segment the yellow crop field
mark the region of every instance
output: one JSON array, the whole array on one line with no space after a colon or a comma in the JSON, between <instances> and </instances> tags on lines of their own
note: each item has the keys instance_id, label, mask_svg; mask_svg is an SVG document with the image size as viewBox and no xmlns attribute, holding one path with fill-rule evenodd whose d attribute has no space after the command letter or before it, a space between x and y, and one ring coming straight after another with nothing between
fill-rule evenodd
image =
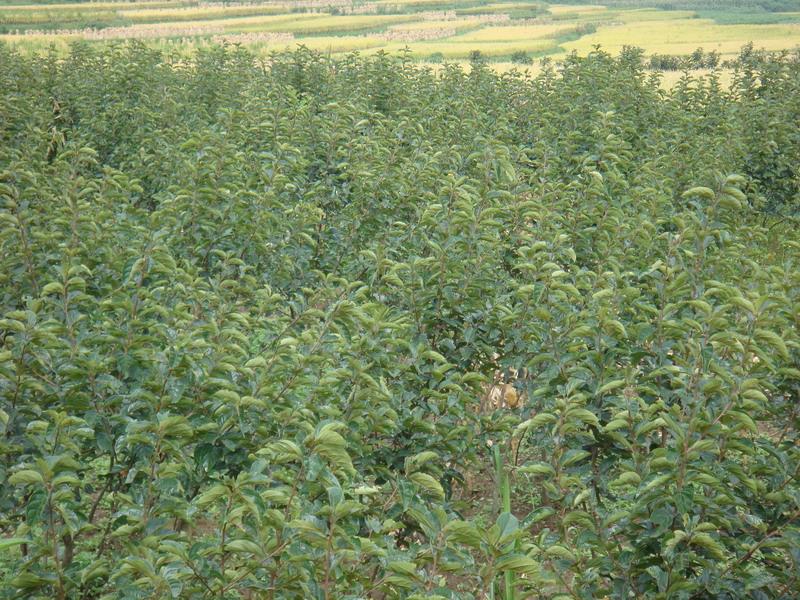
<instances>
[{"instance_id":1,"label":"yellow crop field","mask_svg":"<svg viewBox=\"0 0 800 600\"><path fill-rule=\"evenodd\" d=\"M694 18L695 13L691 11L682 11L672 10L668 11L652 9L638 9L634 10L614 11L612 20L616 22L631 23L669 21L685 20Z\"/></svg>"},{"instance_id":2,"label":"yellow crop field","mask_svg":"<svg viewBox=\"0 0 800 600\"><path fill-rule=\"evenodd\" d=\"M744 45L752 41L755 47L771 50L791 48L800 44L800 24L742 25L719 25L708 19L680 19L669 21L642 21L617 25L602 26L594 33L562 45L565 49L585 53L591 50L597 44L607 51L618 52L626 45L639 46L649 53L685 55L699 47L716 51L723 55L735 54Z\"/></svg>"},{"instance_id":3,"label":"yellow crop field","mask_svg":"<svg viewBox=\"0 0 800 600\"><path fill-rule=\"evenodd\" d=\"M362 51L372 49L378 49L385 44L382 40L365 36L321 36L285 41L254 41L246 44L255 54L264 55L275 52L296 50L301 45L313 50L328 54L343 54L356 51ZM174 48L184 46L167 40L159 42L164 47ZM202 46L208 46L212 44L212 40L197 40L193 43L193 47Z\"/></svg>"},{"instance_id":4,"label":"yellow crop field","mask_svg":"<svg viewBox=\"0 0 800 600\"><path fill-rule=\"evenodd\" d=\"M574 25L556 24L513 26L489 26L455 37L452 41L465 42L501 42L548 38L552 38L574 30Z\"/></svg>"},{"instance_id":5,"label":"yellow crop field","mask_svg":"<svg viewBox=\"0 0 800 600\"><path fill-rule=\"evenodd\" d=\"M35 55L44 53L52 49L58 54L64 55L68 50L73 38L62 36L57 37L49 36L27 36L24 38L18 36L5 40L17 51L23 55Z\"/></svg>"},{"instance_id":6,"label":"yellow crop field","mask_svg":"<svg viewBox=\"0 0 800 600\"><path fill-rule=\"evenodd\" d=\"M415 21L418 17L411 15L391 15L387 16L377 15L358 15L354 16L325 16L309 21L283 21L280 26L270 30L286 32L299 32L310 33L343 32L378 28L396 23Z\"/></svg>"},{"instance_id":7,"label":"yellow crop field","mask_svg":"<svg viewBox=\"0 0 800 600\"><path fill-rule=\"evenodd\" d=\"M4 10L0 10L0 24L12 26L18 26L22 28L33 25L37 26L49 23L55 21L73 21L82 19L105 20L113 20L117 14L112 11L83 10L77 9L73 6L71 11L60 11L56 13L47 11L33 12L28 11L20 12Z\"/></svg>"},{"instance_id":8,"label":"yellow crop field","mask_svg":"<svg viewBox=\"0 0 800 600\"><path fill-rule=\"evenodd\" d=\"M477 6L459 10L459 14L467 15L480 14L494 14L517 10L534 9L539 7L537 3L525 2L521 3L517 2L504 2L502 3L494 3Z\"/></svg>"},{"instance_id":9,"label":"yellow crop field","mask_svg":"<svg viewBox=\"0 0 800 600\"><path fill-rule=\"evenodd\" d=\"M189 28L215 28L227 32L266 31L287 31L282 27L301 28L306 24L326 19L327 15L306 13L301 15L265 15L250 17L223 19L186 21L174 23L170 22L164 22L149 24L132 25L132 29L162 28L168 30L173 27L182 29Z\"/></svg>"},{"instance_id":10,"label":"yellow crop field","mask_svg":"<svg viewBox=\"0 0 800 600\"><path fill-rule=\"evenodd\" d=\"M273 31L275 26L286 24L300 25L302 23L324 19L328 15L305 13L301 15L266 15L225 19L185 21L180 23L180 27L200 27L204 26L213 27L220 27L230 32L254 30ZM165 22L158 25L169 26L170 22ZM146 25L149 27L154 25Z\"/></svg>"},{"instance_id":11,"label":"yellow crop field","mask_svg":"<svg viewBox=\"0 0 800 600\"><path fill-rule=\"evenodd\" d=\"M264 45L264 48L270 51L275 51L285 49L293 49L302 44L310 49L326 53L336 54L382 47L383 41L365 36L330 36L328 37L310 37L287 44L274 43Z\"/></svg>"},{"instance_id":12,"label":"yellow crop field","mask_svg":"<svg viewBox=\"0 0 800 600\"><path fill-rule=\"evenodd\" d=\"M179 23L167 22L133 25L130 29L134 31L154 28L162 29L166 32L173 28L182 30L194 28L203 28L216 29L227 32L251 31L255 30L262 31L286 31L283 27L302 28L305 24L324 20L326 15L309 13L300 15L265 15L253 17L209 20L184 21Z\"/></svg>"},{"instance_id":13,"label":"yellow crop field","mask_svg":"<svg viewBox=\"0 0 800 600\"><path fill-rule=\"evenodd\" d=\"M548 11L554 15L579 14L594 13L606 11L606 7L598 5L550 5Z\"/></svg>"},{"instance_id":14,"label":"yellow crop field","mask_svg":"<svg viewBox=\"0 0 800 600\"><path fill-rule=\"evenodd\" d=\"M472 20L463 19L447 20L430 20L410 22L395 25L391 25L388 29L395 29L400 28L411 31L422 31L442 29L446 28L455 30L460 32L462 31L473 30L481 26Z\"/></svg>"},{"instance_id":15,"label":"yellow crop field","mask_svg":"<svg viewBox=\"0 0 800 600\"><path fill-rule=\"evenodd\" d=\"M466 58L472 52L477 50L487 57L499 57L508 56L516 52L529 52L538 53L553 49L558 46L554 40L542 39L536 40L505 42L479 42L475 43L457 42L449 40L429 42L420 42L412 44L398 43L388 44L381 49L391 52L397 52L408 46L417 57L422 58L435 54L440 54L445 58Z\"/></svg>"},{"instance_id":16,"label":"yellow crop field","mask_svg":"<svg viewBox=\"0 0 800 600\"><path fill-rule=\"evenodd\" d=\"M184 2L123 2L117 3L105 2L76 4L16 5L0 6L0 24L17 25L35 25L53 22L74 21L84 19L99 22L116 20L123 11L140 9L149 11L168 10L175 12L188 3Z\"/></svg>"},{"instance_id":17,"label":"yellow crop field","mask_svg":"<svg viewBox=\"0 0 800 600\"><path fill-rule=\"evenodd\" d=\"M272 14L279 14L283 12L281 8L268 5L245 5L243 6L208 7L171 8L154 8L118 11L120 16L135 21L183 21L227 18L241 16Z\"/></svg>"},{"instance_id":18,"label":"yellow crop field","mask_svg":"<svg viewBox=\"0 0 800 600\"><path fill-rule=\"evenodd\" d=\"M139 2L97 2L75 3L41 4L17 4L0 6L0 12L10 11L25 12L37 12L45 10L49 12L68 11L73 11L79 8L89 11L94 10L118 10L141 9L168 8L175 8L183 6L189 6L198 3L187 1L165 1L161 2L155 1L143 1Z\"/></svg>"},{"instance_id":19,"label":"yellow crop field","mask_svg":"<svg viewBox=\"0 0 800 600\"><path fill-rule=\"evenodd\" d=\"M375 4L379 6L402 6L405 8L419 6L421 10L431 10L430 5L442 5L442 0L375 0Z\"/></svg>"}]
</instances>

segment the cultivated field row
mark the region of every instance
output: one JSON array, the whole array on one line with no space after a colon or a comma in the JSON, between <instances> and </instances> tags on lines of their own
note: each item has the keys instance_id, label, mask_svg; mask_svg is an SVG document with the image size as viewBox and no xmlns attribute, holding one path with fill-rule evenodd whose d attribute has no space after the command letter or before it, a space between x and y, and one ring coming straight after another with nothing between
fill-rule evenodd
<instances>
[{"instance_id":1,"label":"cultivated field row","mask_svg":"<svg viewBox=\"0 0 800 600\"><path fill-rule=\"evenodd\" d=\"M416 59L433 62L481 57L496 62L530 63L535 58L572 52L585 54L598 45L615 54L630 45L643 48L648 55L688 56L699 47L724 59L733 57L745 43L772 51L796 48L800 43L800 12L755 13L670 10L655 8L610 8L594 5L549 5L539 2L498 2L431 0L358 1L354 0L310 0L224 3L179 1L99 2L0 6L0 39L31 53L53 46L64 49L75 39L108 40L131 38L177 42L185 52L198 45L223 41L251 46L258 52L267 53L304 46L329 53L400 51L409 46Z\"/></svg>"}]
</instances>

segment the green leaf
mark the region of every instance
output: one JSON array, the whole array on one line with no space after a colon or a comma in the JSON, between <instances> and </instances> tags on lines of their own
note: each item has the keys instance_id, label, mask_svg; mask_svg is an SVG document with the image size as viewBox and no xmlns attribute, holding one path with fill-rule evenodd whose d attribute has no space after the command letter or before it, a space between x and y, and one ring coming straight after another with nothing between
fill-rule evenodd
<instances>
[{"instance_id":1,"label":"green leaf","mask_svg":"<svg viewBox=\"0 0 800 600\"><path fill-rule=\"evenodd\" d=\"M522 473L528 473L536 475L554 475L555 471L552 466L546 463L536 463L534 464L527 464L519 468L518 471Z\"/></svg>"},{"instance_id":2,"label":"green leaf","mask_svg":"<svg viewBox=\"0 0 800 600\"><path fill-rule=\"evenodd\" d=\"M436 459L438 459L438 453L431 451L423 451L407 459L407 472L418 469L426 463Z\"/></svg>"},{"instance_id":3,"label":"green leaf","mask_svg":"<svg viewBox=\"0 0 800 600\"><path fill-rule=\"evenodd\" d=\"M237 393L230 390L226 390L218 390L214 395L221 400L233 404L238 404L240 401L240 397Z\"/></svg>"},{"instance_id":4,"label":"green leaf","mask_svg":"<svg viewBox=\"0 0 800 600\"><path fill-rule=\"evenodd\" d=\"M422 355L424 358L431 359L439 363L445 364L448 362L445 357L441 354L435 351L431 350L426 350Z\"/></svg>"},{"instance_id":5,"label":"green leaf","mask_svg":"<svg viewBox=\"0 0 800 600\"><path fill-rule=\"evenodd\" d=\"M682 195L684 198L688 197L697 196L709 200L714 200L716 196L715 192L710 188L701 186L697 186L689 189L685 191Z\"/></svg>"},{"instance_id":6,"label":"green leaf","mask_svg":"<svg viewBox=\"0 0 800 600\"><path fill-rule=\"evenodd\" d=\"M52 294L64 294L64 288L62 284L58 282L52 282L47 284L42 288L41 295L46 296Z\"/></svg>"},{"instance_id":7,"label":"green leaf","mask_svg":"<svg viewBox=\"0 0 800 600\"><path fill-rule=\"evenodd\" d=\"M243 539L236 540L232 540L225 545L227 551L238 553L249 553L258 556L263 556L264 552L259 545L249 540Z\"/></svg>"},{"instance_id":8,"label":"green leaf","mask_svg":"<svg viewBox=\"0 0 800 600\"><path fill-rule=\"evenodd\" d=\"M582 461L587 458L591 455L588 451L580 449L581 450L576 449L568 451L562 458L561 461L561 465L565 468L572 466Z\"/></svg>"},{"instance_id":9,"label":"green leaf","mask_svg":"<svg viewBox=\"0 0 800 600\"><path fill-rule=\"evenodd\" d=\"M782 359L789 361L790 357L789 351L783 338L773 331L762 329L756 329L754 333L755 338L760 342L770 345L773 349L777 350Z\"/></svg>"},{"instance_id":10,"label":"green leaf","mask_svg":"<svg viewBox=\"0 0 800 600\"><path fill-rule=\"evenodd\" d=\"M618 380L613 380L605 384L598 389L596 393L598 395L603 395L611 391L624 387L626 383L624 379L616 379Z\"/></svg>"},{"instance_id":11,"label":"green leaf","mask_svg":"<svg viewBox=\"0 0 800 600\"><path fill-rule=\"evenodd\" d=\"M608 432L615 431L619 429L627 427L629 424L626 419L614 419L608 423L603 427L603 431Z\"/></svg>"},{"instance_id":12,"label":"green leaf","mask_svg":"<svg viewBox=\"0 0 800 600\"><path fill-rule=\"evenodd\" d=\"M194 504L201 508L207 506L224 497L230 493L230 490L225 486L218 483L195 498Z\"/></svg>"},{"instance_id":13,"label":"green leaf","mask_svg":"<svg viewBox=\"0 0 800 600\"><path fill-rule=\"evenodd\" d=\"M600 424L599 421L594 413L586 409L579 408L577 409L571 409L568 413L568 418L577 418L585 424L594 426L599 428Z\"/></svg>"},{"instance_id":14,"label":"green leaf","mask_svg":"<svg viewBox=\"0 0 800 600\"><path fill-rule=\"evenodd\" d=\"M494 525L489 530L488 535L488 539L492 545L497 545L506 543L519 532L519 523L515 516L508 512L503 512L498 517Z\"/></svg>"},{"instance_id":15,"label":"green leaf","mask_svg":"<svg viewBox=\"0 0 800 600\"><path fill-rule=\"evenodd\" d=\"M498 571L502 572L507 571L511 571L518 574L532 577L537 575L540 570L540 565L536 561L525 555L511 555L509 556L504 556L497 560L495 566Z\"/></svg>"},{"instance_id":16,"label":"green leaf","mask_svg":"<svg viewBox=\"0 0 800 600\"><path fill-rule=\"evenodd\" d=\"M438 480L426 473L420 472L415 472L408 476L410 480L420 487L431 496L438 500L443 501L445 497L444 490Z\"/></svg>"},{"instance_id":17,"label":"green leaf","mask_svg":"<svg viewBox=\"0 0 800 600\"><path fill-rule=\"evenodd\" d=\"M694 532L689 539L689 543L691 544L700 546L705 549L715 558L719 560L724 560L725 556L724 548L709 534L704 532Z\"/></svg>"},{"instance_id":18,"label":"green leaf","mask_svg":"<svg viewBox=\"0 0 800 600\"><path fill-rule=\"evenodd\" d=\"M612 481L609 485L611 487L636 486L641 482L641 478L636 472L632 471L627 471L619 476L618 478Z\"/></svg>"},{"instance_id":19,"label":"green leaf","mask_svg":"<svg viewBox=\"0 0 800 600\"><path fill-rule=\"evenodd\" d=\"M569 550L565 547L561 545L554 545L549 547L545 550L544 555L549 558L555 558L572 561L575 561L576 559L575 555Z\"/></svg>"},{"instance_id":20,"label":"green leaf","mask_svg":"<svg viewBox=\"0 0 800 600\"><path fill-rule=\"evenodd\" d=\"M668 473L659 476L650 481L643 489L644 493L650 491L656 488L660 488L672 480L674 476L673 473Z\"/></svg>"},{"instance_id":21,"label":"green leaf","mask_svg":"<svg viewBox=\"0 0 800 600\"><path fill-rule=\"evenodd\" d=\"M386 565L389 570L415 579L418 578L417 571L417 566L415 563L408 561L391 561Z\"/></svg>"},{"instance_id":22,"label":"green leaf","mask_svg":"<svg viewBox=\"0 0 800 600\"><path fill-rule=\"evenodd\" d=\"M2 550L16 546L24 544L29 544L33 541L28 539L22 538L0 538L0 550Z\"/></svg>"},{"instance_id":23,"label":"green leaf","mask_svg":"<svg viewBox=\"0 0 800 600\"><path fill-rule=\"evenodd\" d=\"M257 356L247 361L244 366L248 368L263 368L267 366L267 362L263 356Z\"/></svg>"},{"instance_id":24,"label":"green leaf","mask_svg":"<svg viewBox=\"0 0 800 600\"><path fill-rule=\"evenodd\" d=\"M22 485L43 484L44 480L42 476L38 471L30 470L23 470L13 473L8 480L12 485Z\"/></svg>"},{"instance_id":25,"label":"green leaf","mask_svg":"<svg viewBox=\"0 0 800 600\"><path fill-rule=\"evenodd\" d=\"M481 536L476 526L472 523L464 521L449 521L444 529L447 538L453 542L464 544L473 548L478 548L481 543Z\"/></svg>"},{"instance_id":26,"label":"green leaf","mask_svg":"<svg viewBox=\"0 0 800 600\"><path fill-rule=\"evenodd\" d=\"M530 430L535 429L548 424L551 424L557 421L557 417L550 413L540 413L530 419L528 419L519 424L515 429L514 436L517 437Z\"/></svg>"}]
</instances>

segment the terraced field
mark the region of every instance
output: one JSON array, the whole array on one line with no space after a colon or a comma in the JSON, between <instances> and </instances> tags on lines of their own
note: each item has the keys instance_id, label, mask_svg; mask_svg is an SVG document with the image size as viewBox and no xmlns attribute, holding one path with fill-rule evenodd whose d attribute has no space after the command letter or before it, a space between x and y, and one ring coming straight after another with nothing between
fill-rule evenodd
<instances>
[{"instance_id":1,"label":"terraced field","mask_svg":"<svg viewBox=\"0 0 800 600\"><path fill-rule=\"evenodd\" d=\"M237 2L205 2L177 0L167 1L0 4L0 38L26 52L37 52L47 48L66 49L71 41L82 38L99 42L127 38L147 39L157 46L174 46L177 51L189 51L197 45L224 42L245 44L264 54L302 45L329 53L400 51L408 46L417 60L432 62L466 60L480 56L502 68L515 64L527 64L536 58L575 51L584 55L597 46L616 54L627 45L639 46L648 54L688 55L699 47L719 54L721 60L732 57L747 43L770 50L792 49L800 45L800 12L708 11L700 0L695 3L699 10L666 10L662 8L637 8L647 2L611 2L612 6L526 2L505 2L429 0L312 0ZM695 4L684 2L679 7Z\"/></svg>"},{"instance_id":2,"label":"terraced field","mask_svg":"<svg viewBox=\"0 0 800 600\"><path fill-rule=\"evenodd\" d=\"M564 49L585 53L597 44L610 51L617 52L625 45L640 46L652 53L681 55L690 53L698 47L716 51L725 56L737 53L744 43L751 42L757 47L769 50L780 50L797 46L800 42L800 23L770 24L748 24L720 25L709 19L680 17L665 21L654 18L663 16L651 13L644 19L635 14L624 14L625 20L621 23L599 28L594 34L583 36L577 40L563 44Z\"/></svg>"}]
</instances>

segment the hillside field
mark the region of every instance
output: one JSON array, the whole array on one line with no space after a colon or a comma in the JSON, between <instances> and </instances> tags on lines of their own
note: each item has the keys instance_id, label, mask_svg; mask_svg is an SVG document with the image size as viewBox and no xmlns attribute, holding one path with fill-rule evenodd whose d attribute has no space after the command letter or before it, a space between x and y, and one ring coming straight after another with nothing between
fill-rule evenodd
<instances>
[{"instance_id":1,"label":"hillside field","mask_svg":"<svg viewBox=\"0 0 800 600\"><path fill-rule=\"evenodd\" d=\"M791 50L800 45L800 1L741 0L728 3L703 0L670 3L642 0L595 5L583 4L548 4L541 2L489 2L485 0L314 0L239 2L202 2L182 0L128 2L0 3L0 38L27 52L40 52L54 44L63 54L71 40L86 38L102 41L142 37L171 52L188 53L193 47L225 41L244 44L260 55L301 46L336 55L356 51L367 54L383 51L395 53L409 47L415 60L427 62L465 61L478 53L504 70L508 64L526 65L538 57L563 55L574 50L583 56L598 44L616 55L625 46L642 47L647 54L688 55L698 48L718 53L723 61L734 58L742 46L751 42L756 49Z\"/></svg>"}]
</instances>

